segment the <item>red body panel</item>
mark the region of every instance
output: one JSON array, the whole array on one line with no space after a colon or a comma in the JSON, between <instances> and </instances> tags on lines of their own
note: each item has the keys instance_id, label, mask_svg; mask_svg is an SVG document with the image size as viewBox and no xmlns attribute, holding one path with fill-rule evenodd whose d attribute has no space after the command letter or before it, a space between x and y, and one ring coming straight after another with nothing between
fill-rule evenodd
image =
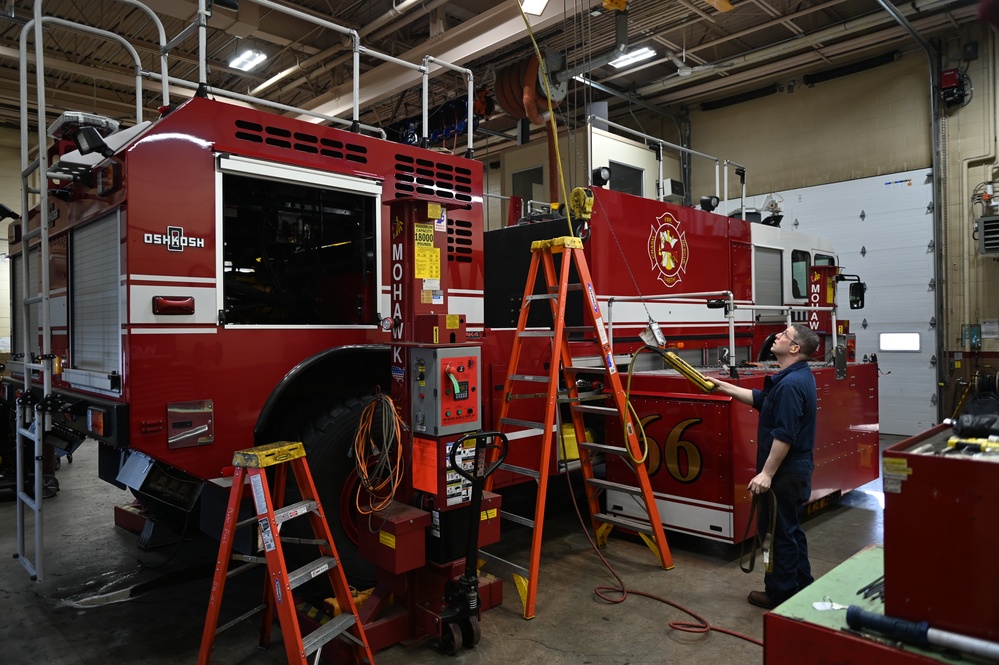
<instances>
[{"instance_id":1,"label":"red body panel","mask_svg":"<svg viewBox=\"0 0 999 665\"><path fill-rule=\"evenodd\" d=\"M728 398L692 391L690 382L673 372L637 374L632 382L632 402L651 445L647 465L653 489L657 494L664 523L672 529L730 542L739 543L745 538L752 497L746 488L755 471L758 414L749 407ZM819 389L817 435L811 502L835 493L853 489L878 478L878 451L876 366L856 365L845 379L836 380L834 367L813 367ZM608 458L606 479L626 484L633 474L618 457ZM760 370L740 371L739 386L761 389L766 372ZM612 424L606 438L613 445L621 445L621 432ZM614 495L621 508L607 507L610 512L628 514L631 504ZM708 371L705 376L730 379Z\"/></svg>"},{"instance_id":2,"label":"red body panel","mask_svg":"<svg viewBox=\"0 0 999 665\"><path fill-rule=\"evenodd\" d=\"M420 196L449 205L449 222L465 230L458 244L450 233L444 264L449 284L481 292L482 165L477 161L450 156L196 97L163 118L120 155L123 187L103 198L93 190L68 205L56 200L60 213L52 230L52 290L66 288L66 230L120 208L125 218L121 257L126 313L132 304L126 301L134 286L222 287L216 263L217 178L216 161L220 155L231 154L382 180L382 237L389 238L389 202L400 196ZM232 451L259 443L254 436L265 403L296 366L329 349L354 345L389 344L390 334L374 326L336 329L227 327L214 324L186 325L145 325L125 325L122 334L123 379L120 401L130 406L129 446L203 479L218 477L231 462ZM175 449L167 448L166 403L214 399L215 439L213 445ZM185 247L183 251L166 251L163 245L146 242L145 234L165 234L167 225L183 227L184 237L203 239L203 245ZM63 357L65 366L73 367L65 326L53 328L53 352ZM387 292L390 243L384 242L380 292ZM332 375L330 382L348 382L352 377ZM55 387L73 391L67 383L56 380Z\"/></svg>"},{"instance_id":3,"label":"red body panel","mask_svg":"<svg viewBox=\"0 0 999 665\"><path fill-rule=\"evenodd\" d=\"M954 433L949 425L941 425L896 444L884 452L885 503L884 520L885 614L915 622L927 621L931 627L993 642L999 642L999 577L992 572L995 552L999 550L999 465L986 459L934 454L947 449L947 439ZM919 447L930 448L927 453L913 452Z\"/></svg>"}]
</instances>

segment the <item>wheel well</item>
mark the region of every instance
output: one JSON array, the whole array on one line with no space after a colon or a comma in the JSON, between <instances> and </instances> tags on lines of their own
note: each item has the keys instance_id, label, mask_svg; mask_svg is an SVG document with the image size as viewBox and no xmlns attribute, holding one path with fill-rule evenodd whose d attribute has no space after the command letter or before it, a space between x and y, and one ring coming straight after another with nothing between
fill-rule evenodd
<instances>
[{"instance_id":1,"label":"wheel well","mask_svg":"<svg viewBox=\"0 0 999 665\"><path fill-rule=\"evenodd\" d=\"M390 347L383 345L335 347L306 359L290 371L273 391L262 409L254 431L255 445L262 445L284 437L291 431L297 431L298 423L289 422L289 418L294 419L300 405L320 395L339 396L366 394L390 390L391 373Z\"/></svg>"}]
</instances>

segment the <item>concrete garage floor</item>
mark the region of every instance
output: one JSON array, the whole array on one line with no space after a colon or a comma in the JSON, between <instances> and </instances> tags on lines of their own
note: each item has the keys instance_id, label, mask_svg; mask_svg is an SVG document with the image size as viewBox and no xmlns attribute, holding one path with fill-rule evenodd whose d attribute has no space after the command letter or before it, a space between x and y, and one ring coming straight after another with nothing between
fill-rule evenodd
<instances>
[{"instance_id":1,"label":"concrete garage floor","mask_svg":"<svg viewBox=\"0 0 999 665\"><path fill-rule=\"evenodd\" d=\"M44 503L45 543L45 581L32 583L21 564L9 556L16 551L15 501L0 502L0 633L0 662L11 663L153 665L196 662L218 543L202 536L175 549L138 550L135 535L113 525L113 506L130 502L132 496L97 479L96 449L84 446L56 473L62 490ZM617 584L589 545L567 500L569 492L561 478L551 488L536 619L525 621L515 587L504 582L504 604L483 614L481 644L450 659L428 644L392 647L375 655L379 665L435 663L519 663L629 665L644 663L762 663L762 646L722 632L690 633L670 628L670 622L698 622L678 608L635 595L616 605L597 599L593 588ZM762 563L749 575L740 570L739 548L667 533L676 568L663 572L645 546L628 538L612 537L604 554L629 589L657 595L694 612L715 627L759 642L763 639L762 611L746 603L749 591L762 588ZM882 544L881 481L876 481L839 499L805 524L814 575L820 576L870 544ZM271 649L256 649L256 627L251 620L219 637L212 662L224 665L286 663L277 626ZM259 598L260 586L237 578L226 589L225 607L249 607ZM102 603L102 596L131 587L135 589L125 602ZM526 558L527 529L507 537L524 541ZM839 602L847 603L856 590L847 588ZM883 436L882 449L900 438Z\"/></svg>"}]
</instances>

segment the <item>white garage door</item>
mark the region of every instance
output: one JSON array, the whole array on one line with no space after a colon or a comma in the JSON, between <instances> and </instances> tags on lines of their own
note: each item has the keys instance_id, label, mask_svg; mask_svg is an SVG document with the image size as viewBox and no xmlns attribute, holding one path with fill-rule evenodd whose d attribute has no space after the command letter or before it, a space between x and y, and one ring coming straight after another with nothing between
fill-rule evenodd
<instances>
[{"instance_id":1,"label":"white garage door","mask_svg":"<svg viewBox=\"0 0 999 665\"><path fill-rule=\"evenodd\" d=\"M935 358L937 351L936 330L932 323L935 311L932 188L929 168L908 172L780 192L784 217L781 226L831 238L845 273L856 274L868 285L864 310L849 310L845 283L839 287L840 317L849 319L851 331L856 333L858 359L876 352L879 363L880 432L904 435L919 433L937 423ZM889 350L884 347L900 340L919 350ZM762 195L747 205L762 205Z\"/></svg>"}]
</instances>

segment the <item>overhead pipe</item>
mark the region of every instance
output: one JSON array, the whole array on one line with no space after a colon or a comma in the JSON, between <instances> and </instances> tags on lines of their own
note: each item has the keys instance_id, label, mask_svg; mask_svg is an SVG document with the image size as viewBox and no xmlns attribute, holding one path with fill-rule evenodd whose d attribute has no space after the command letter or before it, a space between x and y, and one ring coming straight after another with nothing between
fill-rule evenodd
<instances>
[{"instance_id":1,"label":"overhead pipe","mask_svg":"<svg viewBox=\"0 0 999 665\"><path fill-rule=\"evenodd\" d=\"M755 81L770 75L779 74L814 63L838 56L849 51L867 47L897 38L900 27L894 25L879 32L856 37L847 42L841 42L822 48L818 51L812 50L760 65L754 69L731 73L725 77L703 82L691 87L673 90L650 98L650 102L662 104L682 103L693 96L703 95L746 82ZM954 21L962 22L974 15L974 6L959 8L944 15L929 16L915 22L922 29L935 29L944 25L952 25Z\"/></svg>"},{"instance_id":2,"label":"overhead pipe","mask_svg":"<svg viewBox=\"0 0 999 665\"><path fill-rule=\"evenodd\" d=\"M583 62L575 67L559 71L551 75L552 79L560 84L565 83L576 76L604 66L626 54L628 49L628 25L627 21L628 15L627 11L615 11L615 46L609 51Z\"/></svg>"},{"instance_id":3,"label":"overhead pipe","mask_svg":"<svg viewBox=\"0 0 999 665\"><path fill-rule=\"evenodd\" d=\"M754 64L835 39L847 34L878 27L891 19L881 14L873 14L845 21L833 27L828 28L744 55L728 58L725 63L717 63L715 67L699 71L692 71L690 76L683 77L673 76L638 88L634 94L643 97L648 97L710 75L716 71ZM920 13L933 11L951 5L949 0L917 0L906 7L908 13Z\"/></svg>"},{"instance_id":4,"label":"overhead pipe","mask_svg":"<svg viewBox=\"0 0 999 665\"><path fill-rule=\"evenodd\" d=\"M941 140L940 103L937 82L939 76L938 53L915 29L897 8L884 0L877 1L898 24L902 26L922 48L927 58L929 73L929 85L931 120L931 169L934 206L932 210L933 220L934 243L939 239L943 222L941 199L942 187L942 179L940 171L942 164L941 153ZM964 299L965 322L969 321L970 307L967 295ZM937 400L938 419L943 412L944 407L943 400ZM939 312L941 299L938 291L934 300L935 309ZM938 363L938 374L943 375L944 363ZM970 340L965 340L965 350L970 352ZM941 385L942 376L938 376L937 385Z\"/></svg>"},{"instance_id":5,"label":"overhead pipe","mask_svg":"<svg viewBox=\"0 0 999 665\"><path fill-rule=\"evenodd\" d=\"M407 15L408 10L422 4L426 13L448 3L449 0L435 0L427 5L421 0L405 0L395 8L357 31L361 38L379 39L385 33L396 30L416 20L421 15L415 12ZM299 63L280 72L250 91L250 95L257 95L273 87L293 74L307 70L315 65L321 65L323 69L332 69L347 62L350 58L350 54L344 54L329 62L323 62L328 58L341 53L344 49L339 45L324 50ZM282 89L295 89L309 82L309 73L286 84Z\"/></svg>"}]
</instances>

